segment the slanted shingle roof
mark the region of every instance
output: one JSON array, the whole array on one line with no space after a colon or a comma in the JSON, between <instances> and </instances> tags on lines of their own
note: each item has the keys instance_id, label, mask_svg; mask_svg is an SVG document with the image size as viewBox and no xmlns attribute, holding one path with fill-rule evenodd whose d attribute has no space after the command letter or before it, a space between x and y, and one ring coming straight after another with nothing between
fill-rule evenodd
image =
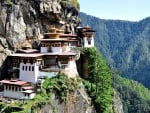
<instances>
[{"instance_id":1,"label":"slanted shingle roof","mask_svg":"<svg viewBox=\"0 0 150 113\"><path fill-rule=\"evenodd\" d=\"M17 50L17 53L36 53L40 51L36 49L29 49L23 50L25 49L21 49Z\"/></svg>"},{"instance_id":2,"label":"slanted shingle roof","mask_svg":"<svg viewBox=\"0 0 150 113\"><path fill-rule=\"evenodd\" d=\"M21 57L29 57L33 58L43 56L43 54L39 53L26 54L24 53L14 53L16 54L12 54L8 56Z\"/></svg>"},{"instance_id":3,"label":"slanted shingle roof","mask_svg":"<svg viewBox=\"0 0 150 113\"><path fill-rule=\"evenodd\" d=\"M12 85L24 86L22 85L29 84L27 82L18 80L1 80L0 83Z\"/></svg>"}]
</instances>

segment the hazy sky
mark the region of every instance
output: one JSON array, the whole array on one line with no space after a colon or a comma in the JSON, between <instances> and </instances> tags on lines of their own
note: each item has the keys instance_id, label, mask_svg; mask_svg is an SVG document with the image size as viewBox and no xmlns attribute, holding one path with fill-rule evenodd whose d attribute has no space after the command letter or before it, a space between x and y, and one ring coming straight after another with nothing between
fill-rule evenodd
<instances>
[{"instance_id":1,"label":"hazy sky","mask_svg":"<svg viewBox=\"0 0 150 113\"><path fill-rule=\"evenodd\" d=\"M150 0L78 0L80 4L80 11L98 17L102 19L117 19L124 20L137 21L147 17L150 16Z\"/></svg>"}]
</instances>

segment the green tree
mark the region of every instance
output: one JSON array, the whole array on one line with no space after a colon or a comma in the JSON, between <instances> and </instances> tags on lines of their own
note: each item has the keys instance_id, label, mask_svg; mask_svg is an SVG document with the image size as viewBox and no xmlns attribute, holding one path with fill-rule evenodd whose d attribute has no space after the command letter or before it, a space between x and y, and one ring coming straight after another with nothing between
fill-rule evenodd
<instances>
[{"instance_id":1,"label":"green tree","mask_svg":"<svg viewBox=\"0 0 150 113\"><path fill-rule=\"evenodd\" d=\"M127 78L124 78L115 73L111 74L113 75L113 86L120 95L119 96L121 97L123 104L124 113L148 113L148 112L150 108L150 91L141 84L135 81L126 79Z\"/></svg>"},{"instance_id":2,"label":"green tree","mask_svg":"<svg viewBox=\"0 0 150 113\"><path fill-rule=\"evenodd\" d=\"M92 98L97 112L100 113L109 113L110 111L110 105L112 101L112 81L110 73L105 61L102 56L99 52L95 47L91 48L87 48L84 50L84 54L88 57L88 66L89 76L88 80L90 83L91 84L88 89L90 89L90 95Z\"/></svg>"},{"instance_id":3,"label":"green tree","mask_svg":"<svg viewBox=\"0 0 150 113\"><path fill-rule=\"evenodd\" d=\"M96 47L100 50L102 54L105 58L106 59L108 64L113 67L120 71L121 75L127 78L133 79L140 82L146 86L146 87L150 88L150 60L150 42L149 44L150 38L150 19L149 17L142 20L138 22L133 22L117 20L108 20L100 19L80 12L79 17L81 18L82 22L83 25L87 25L91 26L94 30L96 30L94 38Z\"/></svg>"}]
</instances>

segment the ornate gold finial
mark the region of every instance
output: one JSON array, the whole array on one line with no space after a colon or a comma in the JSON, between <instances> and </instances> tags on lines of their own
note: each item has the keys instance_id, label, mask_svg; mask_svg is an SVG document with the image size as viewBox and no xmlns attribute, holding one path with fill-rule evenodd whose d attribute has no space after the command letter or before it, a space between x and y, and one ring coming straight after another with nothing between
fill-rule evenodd
<instances>
[{"instance_id":1,"label":"ornate gold finial","mask_svg":"<svg viewBox=\"0 0 150 113\"><path fill-rule=\"evenodd\" d=\"M50 32L52 33L56 33L57 29L56 29L55 25L50 25Z\"/></svg>"},{"instance_id":2,"label":"ornate gold finial","mask_svg":"<svg viewBox=\"0 0 150 113\"><path fill-rule=\"evenodd\" d=\"M50 28L56 28L56 26L54 25L50 25Z\"/></svg>"}]
</instances>

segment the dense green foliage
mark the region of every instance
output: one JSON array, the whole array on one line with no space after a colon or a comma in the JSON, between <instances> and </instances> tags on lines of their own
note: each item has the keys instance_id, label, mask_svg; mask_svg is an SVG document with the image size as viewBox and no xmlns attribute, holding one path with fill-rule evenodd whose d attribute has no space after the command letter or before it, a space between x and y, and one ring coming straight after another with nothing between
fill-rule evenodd
<instances>
[{"instance_id":1,"label":"dense green foliage","mask_svg":"<svg viewBox=\"0 0 150 113\"><path fill-rule=\"evenodd\" d=\"M46 91L46 93L53 92L55 92L58 96L61 101L66 101L67 93L71 92L80 87L79 86L80 81L78 78L77 80L73 78L69 78L65 75L61 73L56 76L56 77L48 79L48 77L43 84L43 87Z\"/></svg>"},{"instance_id":2,"label":"dense green foliage","mask_svg":"<svg viewBox=\"0 0 150 113\"><path fill-rule=\"evenodd\" d=\"M110 107L112 100L112 83L111 85L112 81L110 74L109 69L107 66L105 61L102 57L97 49L93 47L94 48L87 48L84 50L84 54L88 57L88 66L89 76L88 83L86 80L85 84L86 88L87 88L90 95L91 96L96 109L97 113L110 113Z\"/></svg>"},{"instance_id":3,"label":"dense green foliage","mask_svg":"<svg viewBox=\"0 0 150 113\"><path fill-rule=\"evenodd\" d=\"M126 79L116 74L113 74L113 86L119 93L123 103L124 113L148 113L150 110L150 91L141 84L135 81Z\"/></svg>"},{"instance_id":4,"label":"dense green foliage","mask_svg":"<svg viewBox=\"0 0 150 113\"><path fill-rule=\"evenodd\" d=\"M106 59L109 65L114 67L115 68L120 71L121 75L122 75L128 78L136 80L142 83L147 87L150 88L150 60L150 42L149 44L150 38L150 18L147 18L142 20L138 22L133 22L117 20L105 20L81 13L80 13L79 17L81 18L82 22L83 25L87 25L91 26L95 31L96 29L95 38L95 42L96 46L101 52Z\"/></svg>"}]
</instances>

